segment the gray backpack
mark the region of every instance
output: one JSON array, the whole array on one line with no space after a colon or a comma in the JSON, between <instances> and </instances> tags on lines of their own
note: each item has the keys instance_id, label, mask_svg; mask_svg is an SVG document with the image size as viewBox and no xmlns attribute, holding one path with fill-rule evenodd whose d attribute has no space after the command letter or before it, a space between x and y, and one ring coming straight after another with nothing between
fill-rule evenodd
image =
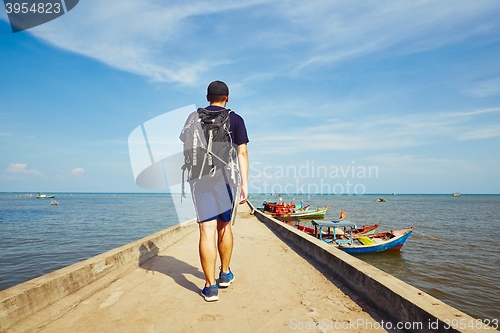
<instances>
[{"instance_id":1,"label":"gray backpack","mask_svg":"<svg viewBox=\"0 0 500 333\"><path fill-rule=\"evenodd\" d=\"M182 131L179 137L183 143L184 149L184 164L182 167L182 194L185 198L184 186L185 178L185 172L187 172L187 181L191 181L201 179L205 177L213 177L224 170L228 171L233 184L237 184L238 178L236 164L237 154L236 149L231 139L230 130L230 109L226 109L219 111L209 111L200 107L197 111L190 114Z\"/></svg>"}]
</instances>

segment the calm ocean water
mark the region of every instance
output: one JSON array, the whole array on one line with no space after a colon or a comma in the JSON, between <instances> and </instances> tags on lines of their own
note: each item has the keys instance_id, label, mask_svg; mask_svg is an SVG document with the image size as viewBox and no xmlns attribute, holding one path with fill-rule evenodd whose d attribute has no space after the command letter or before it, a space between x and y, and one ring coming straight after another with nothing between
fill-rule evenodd
<instances>
[{"instance_id":1,"label":"calm ocean water","mask_svg":"<svg viewBox=\"0 0 500 333\"><path fill-rule=\"evenodd\" d=\"M312 206L330 205L325 219L338 218L340 210L344 210L349 218L359 226L379 223L379 231L416 226L415 230L401 251L364 255L357 255L357 257L394 276L465 312L474 317L492 321L500 319L500 195L463 195L455 198L451 195L383 195L387 202L375 202L380 195L346 196L295 196L295 202L302 200ZM252 201L260 205L265 196L256 196ZM284 196L285 202L294 198ZM303 225L309 222L301 221Z\"/></svg>"},{"instance_id":2,"label":"calm ocean water","mask_svg":"<svg viewBox=\"0 0 500 333\"><path fill-rule=\"evenodd\" d=\"M39 199L21 196L10 193L0 193L0 291L7 288L134 241L179 223L169 194L76 194L56 193L57 206L50 206L50 199Z\"/></svg>"},{"instance_id":3,"label":"calm ocean water","mask_svg":"<svg viewBox=\"0 0 500 333\"><path fill-rule=\"evenodd\" d=\"M445 302L477 318L493 320L500 319L500 289L498 285L500 273L500 195L463 195L457 198L447 195L386 195L387 203L376 203L380 195L346 196L314 196L300 195L295 197L295 202L302 201L313 206L330 205L325 219L337 218L341 209L345 210L350 220L360 225L380 223L380 230L397 229L413 226L417 228L400 252L362 255L358 257ZM18 197L11 193L1 193L0 198L0 290L4 289L131 242L179 223L169 194L57 194L58 206L51 206L49 199ZM269 197L255 194L251 200L256 206Z\"/></svg>"}]
</instances>

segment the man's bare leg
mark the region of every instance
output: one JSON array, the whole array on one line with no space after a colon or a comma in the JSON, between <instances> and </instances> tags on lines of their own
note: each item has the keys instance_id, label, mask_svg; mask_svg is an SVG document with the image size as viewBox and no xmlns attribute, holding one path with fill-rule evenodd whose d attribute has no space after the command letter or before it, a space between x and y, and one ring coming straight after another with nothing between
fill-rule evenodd
<instances>
[{"instance_id":1,"label":"man's bare leg","mask_svg":"<svg viewBox=\"0 0 500 333\"><path fill-rule=\"evenodd\" d=\"M234 240L232 231L231 222L225 222L217 221L218 243L218 248L221 264L221 272L229 272L229 267L232 255Z\"/></svg>"},{"instance_id":2,"label":"man's bare leg","mask_svg":"<svg viewBox=\"0 0 500 333\"><path fill-rule=\"evenodd\" d=\"M200 259L203 271L206 279L205 286L216 285L215 273L215 269L217 253L217 248L215 238L216 231L218 225L216 220L199 223L200 236L199 243L199 251Z\"/></svg>"}]
</instances>

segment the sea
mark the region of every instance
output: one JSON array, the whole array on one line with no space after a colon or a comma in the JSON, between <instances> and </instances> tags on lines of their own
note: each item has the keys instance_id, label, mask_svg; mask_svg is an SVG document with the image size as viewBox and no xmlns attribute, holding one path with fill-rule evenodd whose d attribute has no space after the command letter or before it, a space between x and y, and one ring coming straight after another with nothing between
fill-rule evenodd
<instances>
[{"instance_id":1,"label":"sea","mask_svg":"<svg viewBox=\"0 0 500 333\"><path fill-rule=\"evenodd\" d=\"M357 257L460 310L476 318L493 323L500 321L500 195L462 195L456 198L451 195L388 195L314 195L303 194L299 195L283 195L284 201L297 203L301 201L314 207L330 206L324 219L337 219L341 210L345 211L348 218L359 226L379 223L379 230L403 229L414 225L415 231L400 251L363 255ZM56 193L57 205L50 205L50 199L38 199L26 193L0 193L0 291L139 239L179 223L170 194L80 193ZM256 206L260 206L264 200L273 200L272 195L252 194L249 200ZM301 220L301 224L310 225L310 220ZM387 202L376 202L382 196Z\"/></svg>"}]
</instances>

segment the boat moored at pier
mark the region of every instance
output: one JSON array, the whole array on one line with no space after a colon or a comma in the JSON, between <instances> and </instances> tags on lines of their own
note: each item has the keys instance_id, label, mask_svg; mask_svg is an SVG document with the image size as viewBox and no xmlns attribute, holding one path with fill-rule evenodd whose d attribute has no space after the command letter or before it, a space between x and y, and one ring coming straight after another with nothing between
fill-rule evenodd
<instances>
[{"instance_id":1,"label":"boat moored at pier","mask_svg":"<svg viewBox=\"0 0 500 333\"><path fill-rule=\"evenodd\" d=\"M315 234L322 240L335 246L339 249L350 254L374 253L395 250L400 250L412 233L414 227L403 229L375 233L371 235L362 235L355 238L353 231L357 226L349 220L319 221L313 220L312 223L315 227ZM333 236L331 239L324 236L323 228L333 228ZM338 237L336 232L339 229L343 230L343 235Z\"/></svg>"}]
</instances>

